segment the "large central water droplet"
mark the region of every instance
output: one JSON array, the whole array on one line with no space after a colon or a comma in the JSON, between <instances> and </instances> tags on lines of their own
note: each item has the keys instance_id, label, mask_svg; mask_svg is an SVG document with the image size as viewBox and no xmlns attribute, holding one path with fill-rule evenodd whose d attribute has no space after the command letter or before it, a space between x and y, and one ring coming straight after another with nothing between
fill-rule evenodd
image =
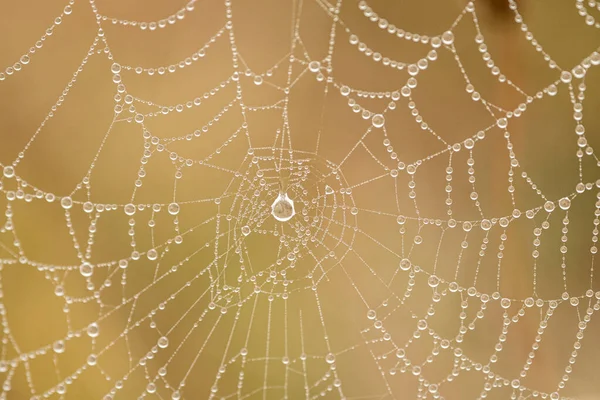
<instances>
[{"instance_id":1,"label":"large central water droplet","mask_svg":"<svg viewBox=\"0 0 600 400\"><path fill-rule=\"evenodd\" d=\"M295 215L294 202L290 199L286 193L280 193L273 203L272 206L272 213L273 217L279 221L284 222L289 220Z\"/></svg>"}]
</instances>

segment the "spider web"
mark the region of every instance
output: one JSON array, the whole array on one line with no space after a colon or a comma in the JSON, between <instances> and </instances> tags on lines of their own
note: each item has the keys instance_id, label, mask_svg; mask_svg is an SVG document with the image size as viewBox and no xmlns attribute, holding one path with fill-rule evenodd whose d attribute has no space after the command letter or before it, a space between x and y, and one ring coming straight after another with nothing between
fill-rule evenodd
<instances>
[{"instance_id":1,"label":"spider web","mask_svg":"<svg viewBox=\"0 0 600 400\"><path fill-rule=\"evenodd\" d=\"M53 75L69 66L69 75L32 129L4 134L1 248L2 398L196 399L303 398L385 399L582 398L599 393L595 379L600 292L594 274L600 212L599 160L593 148L598 120L583 121L583 99L595 105L596 66L600 65L594 15L600 8L598 2L569 2L573 31L589 35L587 41L571 39L587 49L573 63L553 60L514 0L507 2L523 53L522 68L533 65L530 80L511 65L493 28L485 27L485 3L437 4L436 18L415 21L399 18L401 5L360 1L217 2L210 0L160 6L167 14L146 20L147 6L136 7L140 20L120 18L122 5L72 1L53 10L62 10L31 49L0 74L0 90L11 99L33 76L37 59L50 78L29 83L35 88L59 85ZM151 46L147 61L135 60L128 50ZM62 42L87 43L65 55ZM60 67L50 67L54 54L63 54ZM411 33L390 21L418 27ZM180 39L167 39L172 29Z\"/></svg>"}]
</instances>

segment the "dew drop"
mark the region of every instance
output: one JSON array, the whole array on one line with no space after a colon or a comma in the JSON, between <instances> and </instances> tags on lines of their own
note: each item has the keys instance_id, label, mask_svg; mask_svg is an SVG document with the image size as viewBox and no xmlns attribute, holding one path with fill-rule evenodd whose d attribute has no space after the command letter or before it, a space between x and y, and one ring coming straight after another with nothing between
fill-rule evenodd
<instances>
[{"instance_id":1,"label":"dew drop","mask_svg":"<svg viewBox=\"0 0 600 400\"><path fill-rule=\"evenodd\" d=\"M97 356L94 354L90 354L87 359L87 364L91 366L93 366L97 364Z\"/></svg>"},{"instance_id":2,"label":"dew drop","mask_svg":"<svg viewBox=\"0 0 600 400\"><path fill-rule=\"evenodd\" d=\"M59 340L53 343L53 351L56 353L60 354L64 352L65 350L65 343L63 340Z\"/></svg>"},{"instance_id":3,"label":"dew drop","mask_svg":"<svg viewBox=\"0 0 600 400\"><path fill-rule=\"evenodd\" d=\"M85 202L83 205L83 211L87 213L91 213L94 209L94 204L90 202Z\"/></svg>"},{"instance_id":4,"label":"dew drop","mask_svg":"<svg viewBox=\"0 0 600 400\"><path fill-rule=\"evenodd\" d=\"M146 388L146 391L151 394L156 392L156 384L155 384L152 382L148 383L148 384Z\"/></svg>"},{"instance_id":5,"label":"dew drop","mask_svg":"<svg viewBox=\"0 0 600 400\"><path fill-rule=\"evenodd\" d=\"M485 231L486 231L490 230L492 226L492 222L491 221L487 219L483 219L480 223L481 228Z\"/></svg>"},{"instance_id":6,"label":"dew drop","mask_svg":"<svg viewBox=\"0 0 600 400\"><path fill-rule=\"evenodd\" d=\"M126 215L131 216L135 214L136 210L136 208L134 204L130 203L124 206L124 211Z\"/></svg>"},{"instance_id":7,"label":"dew drop","mask_svg":"<svg viewBox=\"0 0 600 400\"><path fill-rule=\"evenodd\" d=\"M176 203L170 203L168 207L168 210L169 214L173 215L177 215L178 214L180 210L180 206Z\"/></svg>"},{"instance_id":8,"label":"dew drop","mask_svg":"<svg viewBox=\"0 0 600 400\"><path fill-rule=\"evenodd\" d=\"M113 63L111 66L111 71L113 74L117 74L120 73L121 69L121 68L120 64L116 63Z\"/></svg>"},{"instance_id":9,"label":"dew drop","mask_svg":"<svg viewBox=\"0 0 600 400\"><path fill-rule=\"evenodd\" d=\"M451 31L447 31L442 34L442 42L447 45L449 45L453 43L454 41L454 35Z\"/></svg>"},{"instance_id":10,"label":"dew drop","mask_svg":"<svg viewBox=\"0 0 600 400\"><path fill-rule=\"evenodd\" d=\"M376 317L376 311L374 310L369 310L367 313L367 318L371 320L374 320Z\"/></svg>"},{"instance_id":11,"label":"dew drop","mask_svg":"<svg viewBox=\"0 0 600 400\"><path fill-rule=\"evenodd\" d=\"M14 167L12 166L5 166L3 170L3 173L5 177L10 178L14 177L15 173Z\"/></svg>"},{"instance_id":12,"label":"dew drop","mask_svg":"<svg viewBox=\"0 0 600 400\"><path fill-rule=\"evenodd\" d=\"M291 219L295 215L294 202L289 198L287 194L282 193L276 198L271 207L273 216L277 221L285 222Z\"/></svg>"},{"instance_id":13,"label":"dew drop","mask_svg":"<svg viewBox=\"0 0 600 400\"><path fill-rule=\"evenodd\" d=\"M569 209L571 205L571 200L567 197L563 197L565 198L561 198L558 203L560 208L563 210L567 210Z\"/></svg>"},{"instance_id":14,"label":"dew drop","mask_svg":"<svg viewBox=\"0 0 600 400\"><path fill-rule=\"evenodd\" d=\"M250 227L246 225L241 228L241 231L244 236L248 236L251 232Z\"/></svg>"},{"instance_id":15,"label":"dew drop","mask_svg":"<svg viewBox=\"0 0 600 400\"><path fill-rule=\"evenodd\" d=\"M531 297L527 297L524 302L525 306L529 308L534 306L535 302L533 298Z\"/></svg>"},{"instance_id":16,"label":"dew drop","mask_svg":"<svg viewBox=\"0 0 600 400\"><path fill-rule=\"evenodd\" d=\"M147 258L152 261L157 259L158 255L158 252L155 250L157 249L149 249L147 253Z\"/></svg>"},{"instance_id":17,"label":"dew drop","mask_svg":"<svg viewBox=\"0 0 600 400\"><path fill-rule=\"evenodd\" d=\"M372 118L372 125L377 128L382 128L385 123L385 117L381 114L375 114Z\"/></svg>"},{"instance_id":18,"label":"dew drop","mask_svg":"<svg viewBox=\"0 0 600 400\"><path fill-rule=\"evenodd\" d=\"M93 273L93 267L90 263L86 262L83 262L80 266L79 270L80 270L81 275L85 277L90 277Z\"/></svg>"},{"instance_id":19,"label":"dew drop","mask_svg":"<svg viewBox=\"0 0 600 400\"><path fill-rule=\"evenodd\" d=\"M401 260L399 265L401 270L406 271L410 269L412 265L410 260L405 258Z\"/></svg>"},{"instance_id":20,"label":"dew drop","mask_svg":"<svg viewBox=\"0 0 600 400\"><path fill-rule=\"evenodd\" d=\"M162 348L163 349L168 347L169 343L169 341L167 337L163 336L159 338L157 343L158 347Z\"/></svg>"},{"instance_id":21,"label":"dew drop","mask_svg":"<svg viewBox=\"0 0 600 400\"><path fill-rule=\"evenodd\" d=\"M88 324L87 331L88 336L94 338L98 336L99 334L99 328L98 324L94 322L89 325Z\"/></svg>"},{"instance_id":22,"label":"dew drop","mask_svg":"<svg viewBox=\"0 0 600 400\"><path fill-rule=\"evenodd\" d=\"M511 300L507 298L502 298L500 302L501 307L505 309L508 309L511 305Z\"/></svg>"},{"instance_id":23,"label":"dew drop","mask_svg":"<svg viewBox=\"0 0 600 400\"><path fill-rule=\"evenodd\" d=\"M61 206L65 209L69 209L72 207L73 203L71 197L66 196L68 197L63 197L61 200Z\"/></svg>"},{"instance_id":24,"label":"dew drop","mask_svg":"<svg viewBox=\"0 0 600 400\"><path fill-rule=\"evenodd\" d=\"M428 279L428 285L433 288L437 287L439 284L439 278L435 275L431 275Z\"/></svg>"}]
</instances>

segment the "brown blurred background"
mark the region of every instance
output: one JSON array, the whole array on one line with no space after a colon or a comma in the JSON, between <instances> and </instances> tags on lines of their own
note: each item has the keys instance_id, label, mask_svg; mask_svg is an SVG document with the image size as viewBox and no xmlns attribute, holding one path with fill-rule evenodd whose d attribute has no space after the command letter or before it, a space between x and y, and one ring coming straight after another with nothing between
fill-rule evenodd
<instances>
[{"instance_id":1,"label":"brown blurred background","mask_svg":"<svg viewBox=\"0 0 600 400\"><path fill-rule=\"evenodd\" d=\"M474 7L488 53L513 86L498 81L486 65L472 13L466 12L453 28L454 44L437 48L437 58L416 76L417 86L385 112L385 130L347 106L350 98L372 113L381 113L411 75L374 61L350 44L348 29L381 56L411 64L427 56L433 46L391 35L378 27L382 18L406 31L434 37L449 29L468 4L463 1L368 1L380 20L370 21L359 1L340 1L330 72L327 59L335 4L309 0L235 0L229 29L224 1L204 0L193 3L132 0L3 2L0 20L0 67L5 68L19 62L22 70L0 76L0 162L16 171L2 178L4 226L0 234L3 336L0 369L4 399L28 399L37 395L58 399L177 399L233 398L470 399L549 398L554 391L567 398L600 399L597 367L600 354L597 312L580 328L587 311L597 305L592 248L598 173L595 156L583 155L580 169L573 103L584 82L583 121L588 146L595 148L599 140L598 67L567 84L534 47L505 1L476 1ZM518 1L524 24L559 68L569 71L600 46L600 30L587 25L572 1ZM295 202L296 214L289 222L277 223L269 213L281 184ZM541 91L546 91L503 129L495 121ZM514 170L514 202L523 215L514 219L509 179L509 143L519 164ZM575 194L581 171L583 183L595 184L573 198L568 212L558 207L558 199ZM452 216L459 226L448 229L447 169L452 166ZM481 297L496 292L512 302L505 310L495 298L482 309ZM167 26L142 29L128 21L162 21ZM492 106L473 101L461 65L476 92ZM524 310L502 338L503 313L516 317ZM485 130L470 154L463 141ZM558 388L575 350L576 356L564 388ZM397 165L422 162L413 176ZM531 351L536 355L525 377L519 377ZM129 217L123 210L128 203L144 206ZM91 277L79 272L83 257L90 263ZM412 260L412 273L398 268L403 258ZM70 196L74 204L66 213L59 198ZM475 187L469 180L469 158L474 160ZM536 247L534 231L549 222ZM526 298L540 299L542 306L524 307ZM557 204L550 215L542 208L547 199ZM489 232L480 228L482 218L495 222ZM176 217L167 210L172 201L181 205ZM544 319L540 345L531 349ZM481 371L495 353L490 375ZM320 72L310 72L309 62L319 61ZM353 89L347 98L339 93L342 85ZM562 235L568 236L566 254L561 253ZM230 31L235 37L237 64L232 51ZM553 82L559 88L556 96L546 93ZM463 221L473 221L472 231L462 230ZM465 327L475 324L460 336L462 311ZM511 219L507 229L500 226L500 217ZM417 113L432 131L421 129ZM420 319L427 319L427 329L418 330ZM18 61L33 45L36 52ZM441 282L429 287L431 274ZM469 199L474 186L479 199ZM558 306L547 315L551 300Z\"/></svg>"}]
</instances>

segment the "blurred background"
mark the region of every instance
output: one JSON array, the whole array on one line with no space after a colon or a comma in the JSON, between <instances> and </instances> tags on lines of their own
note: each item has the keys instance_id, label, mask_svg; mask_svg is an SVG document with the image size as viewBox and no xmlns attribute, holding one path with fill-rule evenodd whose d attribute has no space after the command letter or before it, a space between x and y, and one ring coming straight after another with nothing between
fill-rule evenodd
<instances>
[{"instance_id":1,"label":"blurred background","mask_svg":"<svg viewBox=\"0 0 600 400\"><path fill-rule=\"evenodd\" d=\"M600 357L599 292L594 256L598 233L598 158L599 98L597 4L592 1L388 1L252 0L152 1L130 0L3 2L0 24L0 162L4 170L1 198L0 264L2 343L0 374L3 399L221 399L238 398L457 399L600 398L597 367ZM281 192L293 199L295 215L287 222L275 221L270 208Z\"/></svg>"}]
</instances>

